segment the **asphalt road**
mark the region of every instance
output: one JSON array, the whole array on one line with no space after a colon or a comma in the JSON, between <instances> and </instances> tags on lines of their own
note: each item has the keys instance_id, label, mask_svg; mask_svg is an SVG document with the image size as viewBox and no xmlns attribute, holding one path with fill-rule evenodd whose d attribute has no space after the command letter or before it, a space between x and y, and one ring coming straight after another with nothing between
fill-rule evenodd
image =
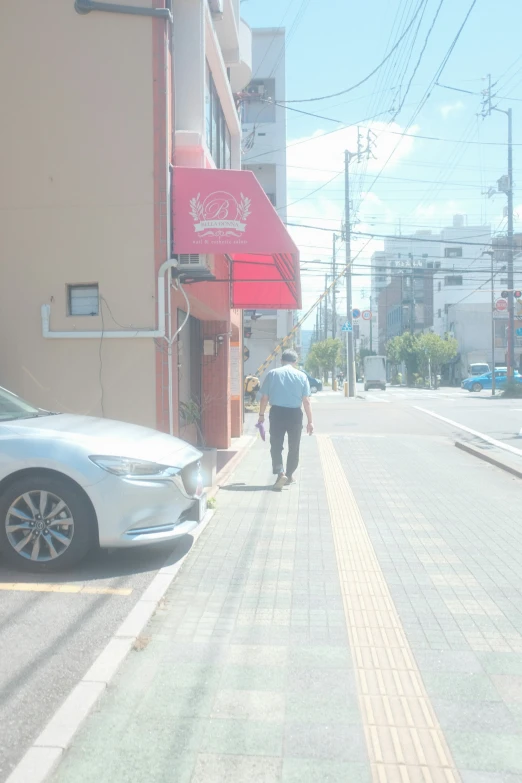
<instances>
[{"instance_id":1,"label":"asphalt road","mask_svg":"<svg viewBox=\"0 0 522 783\"><path fill-rule=\"evenodd\" d=\"M0 781L5 781L14 767L74 686L82 677L166 561L174 562L184 555L192 542L191 536L186 536L173 547L100 553L88 560L72 573L46 577L32 576L0 567L0 727ZM93 592L65 592L69 589L79 587Z\"/></svg>"},{"instance_id":2,"label":"asphalt road","mask_svg":"<svg viewBox=\"0 0 522 783\"><path fill-rule=\"evenodd\" d=\"M487 435L515 448L522 449L522 438L520 434L522 427L522 400L510 400L497 396L493 398L490 391L483 391L479 393L470 393L464 390L443 387L437 390L422 390L388 387L386 392L374 391L366 392L358 390L359 394L367 404L399 405L425 409L444 417L459 424ZM456 434L458 428L453 428ZM462 430L459 436L463 436Z\"/></svg>"}]
</instances>

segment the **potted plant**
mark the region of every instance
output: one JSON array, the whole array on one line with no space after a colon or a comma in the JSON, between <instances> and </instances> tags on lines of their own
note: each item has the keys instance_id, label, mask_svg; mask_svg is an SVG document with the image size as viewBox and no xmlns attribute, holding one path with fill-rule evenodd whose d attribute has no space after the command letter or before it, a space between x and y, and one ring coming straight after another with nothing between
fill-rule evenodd
<instances>
[{"instance_id":1,"label":"potted plant","mask_svg":"<svg viewBox=\"0 0 522 783\"><path fill-rule=\"evenodd\" d=\"M215 483L217 471L217 449L212 447L207 447L201 427L201 417L202 411L201 406L194 399L187 403L183 402L179 402L180 422L182 433L193 425L197 434L197 447L202 453L202 457L200 462L202 482L204 487L212 487Z\"/></svg>"}]
</instances>

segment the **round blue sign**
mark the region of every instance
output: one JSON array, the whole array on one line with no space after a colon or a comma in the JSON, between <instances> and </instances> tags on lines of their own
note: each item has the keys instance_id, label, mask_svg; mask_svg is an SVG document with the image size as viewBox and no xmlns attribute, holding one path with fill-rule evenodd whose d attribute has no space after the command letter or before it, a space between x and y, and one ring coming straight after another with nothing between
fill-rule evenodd
<instances>
[{"instance_id":1,"label":"round blue sign","mask_svg":"<svg viewBox=\"0 0 522 783\"><path fill-rule=\"evenodd\" d=\"M361 313L360 309L355 308L352 312L352 316L354 319L358 319L361 315Z\"/></svg>"}]
</instances>

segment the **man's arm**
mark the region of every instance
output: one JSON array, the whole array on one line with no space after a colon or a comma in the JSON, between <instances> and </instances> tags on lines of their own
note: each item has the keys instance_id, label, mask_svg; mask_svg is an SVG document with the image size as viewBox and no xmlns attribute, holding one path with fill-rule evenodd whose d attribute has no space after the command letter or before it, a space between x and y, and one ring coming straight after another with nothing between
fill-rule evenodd
<instances>
[{"instance_id":1,"label":"man's arm","mask_svg":"<svg viewBox=\"0 0 522 783\"><path fill-rule=\"evenodd\" d=\"M304 409L307 417L307 432L310 436L313 433L314 429L313 425L312 412L310 397L306 396L302 399Z\"/></svg>"},{"instance_id":2,"label":"man's arm","mask_svg":"<svg viewBox=\"0 0 522 783\"><path fill-rule=\"evenodd\" d=\"M263 420L267 404L268 404L269 398L267 394L263 394L260 400L259 420Z\"/></svg>"},{"instance_id":3,"label":"man's arm","mask_svg":"<svg viewBox=\"0 0 522 783\"><path fill-rule=\"evenodd\" d=\"M264 420L264 416L267 405L269 401L270 388L272 375L272 370L266 376L263 383L261 387L261 394L259 416L259 421Z\"/></svg>"}]
</instances>

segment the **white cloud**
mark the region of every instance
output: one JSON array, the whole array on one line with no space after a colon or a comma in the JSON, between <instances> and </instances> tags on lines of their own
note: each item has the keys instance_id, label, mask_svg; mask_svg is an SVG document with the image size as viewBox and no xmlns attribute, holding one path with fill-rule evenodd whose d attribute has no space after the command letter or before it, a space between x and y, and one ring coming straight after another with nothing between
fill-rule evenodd
<instances>
[{"instance_id":1,"label":"white cloud","mask_svg":"<svg viewBox=\"0 0 522 783\"><path fill-rule=\"evenodd\" d=\"M388 160L387 169L395 166L410 153L415 140L410 136L399 137L403 129L396 123L372 122L365 126L360 126L360 136L357 127L342 128L325 134L325 130L318 130L313 135L290 141L287 151L288 180L301 180L320 182L331 178L336 171L342 172L344 168L344 152L347 148L353 153L357 151L359 142L364 149L367 145L367 132L374 134L372 148L373 156L358 165L367 165L367 171L377 173ZM351 169L356 169L357 165L354 159L351 164ZM407 133L415 133L417 129L413 126Z\"/></svg>"},{"instance_id":2,"label":"white cloud","mask_svg":"<svg viewBox=\"0 0 522 783\"><path fill-rule=\"evenodd\" d=\"M443 118L447 119L450 114L462 110L464 107L464 103L460 100L453 103L447 104L440 106L440 112Z\"/></svg>"},{"instance_id":3,"label":"white cloud","mask_svg":"<svg viewBox=\"0 0 522 783\"><path fill-rule=\"evenodd\" d=\"M326 134L322 129L310 136L291 141L287 150L288 207L287 222L307 224L318 228L288 227L300 251L301 267L311 270L308 274L302 269L303 310L307 310L324 289L324 273L331 272L331 266L305 263L318 259L331 265L332 253L332 231L340 232L344 214L344 149L355 152L359 144L365 147L368 130L374 134L373 155L360 161L352 159L350 166L352 197L356 202L352 221L357 220L356 229L368 233L381 223L392 224L396 219L395 212L373 192L363 191L371 185L372 178L367 176L363 179L362 174L377 175L386 163L386 174L411 153L416 139L399 135L404 130L400 125L375 122L360 128L360 136L356 127L342 129ZM372 253L383 248L383 240L352 236L352 259L361 251L356 261L358 274L354 278L354 305L360 305L361 289L370 290L370 276L360 276L363 271L361 264L369 265ZM339 242L338 262L340 269L345 257L345 245ZM339 300L342 304L344 285L340 285ZM307 195L322 185L326 186L315 194ZM419 128L410 128L409 133L415 133ZM330 184L325 184L335 176L339 174Z\"/></svg>"}]
</instances>

